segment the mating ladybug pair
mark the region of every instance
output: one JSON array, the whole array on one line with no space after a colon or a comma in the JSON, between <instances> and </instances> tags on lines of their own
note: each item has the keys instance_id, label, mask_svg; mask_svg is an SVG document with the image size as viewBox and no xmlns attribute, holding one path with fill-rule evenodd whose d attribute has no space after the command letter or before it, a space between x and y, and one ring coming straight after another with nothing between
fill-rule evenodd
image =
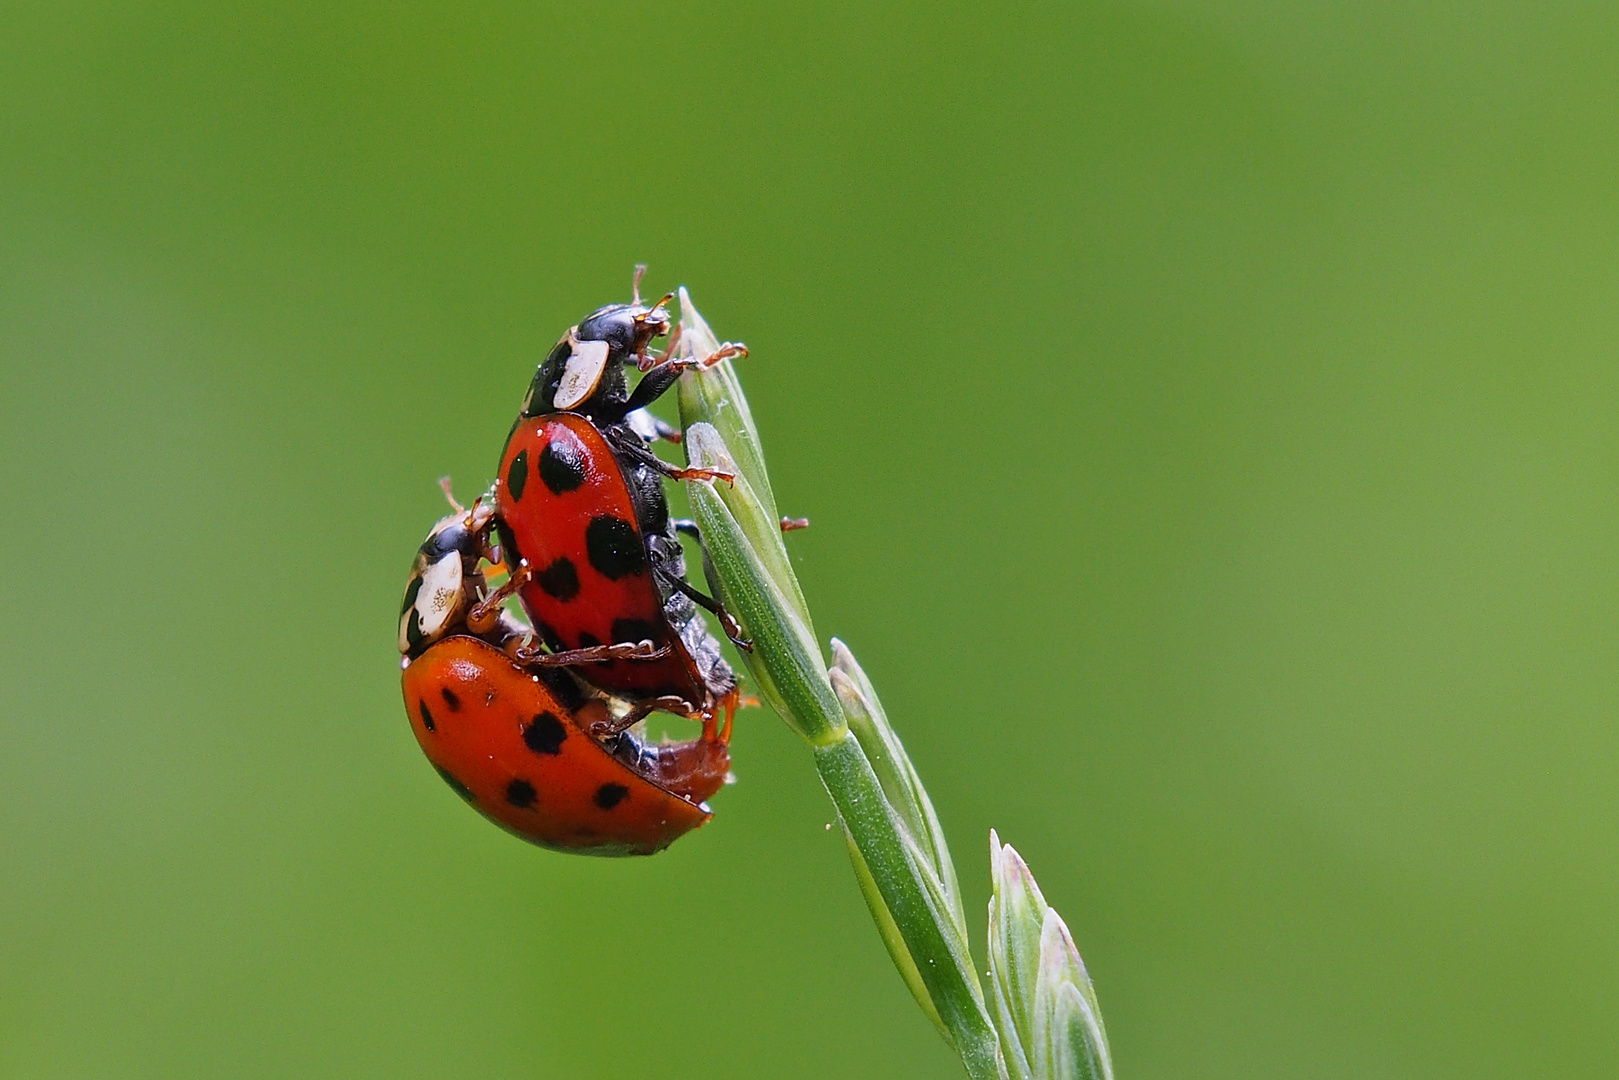
<instances>
[{"instance_id":1,"label":"mating ladybug pair","mask_svg":"<svg viewBox=\"0 0 1619 1080\"><path fill-rule=\"evenodd\" d=\"M651 439L680 437L643 410L688 371L746 351L731 344L704 358L674 358L676 336L661 354L648 353L650 342L669 333L668 296L646 307L636 289L633 303L604 306L567 332L538 368L504 448L492 492L438 522L417 552L399 623L405 704L418 744L445 781L480 812L517 835L551 848L605 855L652 854L710 818L703 801L720 789L728 773L730 722L739 700L737 681L697 608L710 610L739 649L750 647L724 608L687 582L679 535L696 527L670 518L662 479L730 480L724 471L672 467L651 452ZM630 729L654 709L702 721L702 734L691 741L649 746ZM533 622L530 628L504 609L513 594ZM490 588L484 565L509 572L504 584ZM626 373L632 365L642 374L631 390Z\"/></svg>"}]
</instances>

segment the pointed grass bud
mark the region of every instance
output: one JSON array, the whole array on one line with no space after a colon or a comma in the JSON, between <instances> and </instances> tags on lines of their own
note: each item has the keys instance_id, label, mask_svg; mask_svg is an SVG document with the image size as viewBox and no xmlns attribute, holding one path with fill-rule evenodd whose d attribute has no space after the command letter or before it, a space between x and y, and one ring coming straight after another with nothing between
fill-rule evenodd
<instances>
[{"instance_id":1,"label":"pointed grass bud","mask_svg":"<svg viewBox=\"0 0 1619 1080\"><path fill-rule=\"evenodd\" d=\"M765 469L758 433L747 401L732 363L727 358L703 370L691 373L679 381L678 396L682 425L687 426L699 420L712 424L727 444L741 476L745 478L764 504L774 513L775 502ZM678 289L681 317L677 356L682 359L701 359L720 351L721 343L692 303L685 287Z\"/></svg>"},{"instance_id":2,"label":"pointed grass bud","mask_svg":"<svg viewBox=\"0 0 1619 1080\"><path fill-rule=\"evenodd\" d=\"M1045 901L1027 865L1010 845L1002 845L993 830L991 834L992 897L990 902L988 943L992 1010L1010 1080L1110 1080L1112 1076L1110 1056L1095 993L1079 953L1062 919Z\"/></svg>"}]
</instances>

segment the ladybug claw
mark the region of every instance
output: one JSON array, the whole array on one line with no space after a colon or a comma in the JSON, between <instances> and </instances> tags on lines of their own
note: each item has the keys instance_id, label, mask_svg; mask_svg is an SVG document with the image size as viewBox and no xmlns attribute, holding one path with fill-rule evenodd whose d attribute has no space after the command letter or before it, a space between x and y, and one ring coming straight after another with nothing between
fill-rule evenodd
<instances>
[{"instance_id":1,"label":"ladybug claw","mask_svg":"<svg viewBox=\"0 0 1619 1080\"><path fill-rule=\"evenodd\" d=\"M753 642L743 635L742 628L725 608L716 606L715 612L727 637L738 650L751 654L754 648Z\"/></svg>"}]
</instances>

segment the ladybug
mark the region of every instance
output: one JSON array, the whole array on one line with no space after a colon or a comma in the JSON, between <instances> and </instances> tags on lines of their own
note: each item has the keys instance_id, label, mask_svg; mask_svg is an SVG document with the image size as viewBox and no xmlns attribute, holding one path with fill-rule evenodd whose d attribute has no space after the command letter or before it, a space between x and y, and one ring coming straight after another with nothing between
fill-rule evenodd
<instances>
[{"instance_id":1,"label":"ladybug","mask_svg":"<svg viewBox=\"0 0 1619 1080\"><path fill-rule=\"evenodd\" d=\"M712 816L704 801L724 785L729 769L729 726L706 725L702 738L652 747L625 729L651 709L645 704L615 717L614 702L587 691L563 669L523 663L513 655L529 637L527 628L510 615L489 606L479 565L492 554L488 533L492 514L481 500L469 511L460 511L438 522L423 544L412 569L402 613L402 692L411 727L424 754L450 788L487 818L524 839L555 850L609 856L653 854ZM467 615L481 616L481 631Z\"/></svg>"},{"instance_id":2,"label":"ladybug","mask_svg":"<svg viewBox=\"0 0 1619 1080\"><path fill-rule=\"evenodd\" d=\"M661 479L731 480L729 472L675 467L653 455L643 431L675 436L640 411L673 385L682 371L746 353L741 345L727 344L703 359L673 359L673 345L660 356L648 355L649 342L669 332L668 296L650 306L641 304L637 288L633 302L602 307L566 332L537 370L501 457L492 496L502 548L515 564L511 580L545 645L559 652L642 645L643 658L595 663L579 670L580 676L603 690L710 723L717 708L733 712L739 699L736 680L697 609L710 610L739 649L751 648L722 606L687 583L678 531L695 533L695 525L671 520ZM632 364L645 373L631 392L624 368Z\"/></svg>"},{"instance_id":3,"label":"ladybug","mask_svg":"<svg viewBox=\"0 0 1619 1080\"><path fill-rule=\"evenodd\" d=\"M485 636L494 635L520 663L555 666L607 661L617 658L656 658L662 654L643 646L611 646L561 652L540 651L533 634L502 609L506 591L490 592L480 564L500 565L500 556L490 541L494 511L481 497L469 511L457 504L446 477L439 483L455 512L439 521L422 543L413 564L400 615L399 649L407 659L416 657L452 627L462 623L473 633Z\"/></svg>"}]
</instances>

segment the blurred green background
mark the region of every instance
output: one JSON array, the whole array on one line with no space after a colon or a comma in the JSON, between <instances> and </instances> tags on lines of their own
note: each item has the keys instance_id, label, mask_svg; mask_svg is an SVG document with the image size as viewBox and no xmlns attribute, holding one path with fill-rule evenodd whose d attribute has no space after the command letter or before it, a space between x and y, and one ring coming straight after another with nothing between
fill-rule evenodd
<instances>
[{"instance_id":1,"label":"blurred green background","mask_svg":"<svg viewBox=\"0 0 1619 1080\"><path fill-rule=\"evenodd\" d=\"M711 825L651 861L573 860L509 839L460 805L417 753L399 703L394 617L412 550L441 509L438 475L471 495L487 480L534 363L569 323L628 292L630 264L646 260L652 292L685 282L718 332L753 346L743 371L785 511L815 520L791 541L820 631L849 640L876 682L941 810L981 937L989 827L1020 848L1073 929L1095 976L1122 1077L1610 1077L1619 1071L1619 728L1615 728L1619 438L1619 18L1612 6L1161 2L1136 4L10 5L0 46L0 463L11 549L0 632L0 1075L20 1077L934 1077L960 1075L880 949L802 744L763 710L739 718L736 773Z\"/></svg>"}]
</instances>

